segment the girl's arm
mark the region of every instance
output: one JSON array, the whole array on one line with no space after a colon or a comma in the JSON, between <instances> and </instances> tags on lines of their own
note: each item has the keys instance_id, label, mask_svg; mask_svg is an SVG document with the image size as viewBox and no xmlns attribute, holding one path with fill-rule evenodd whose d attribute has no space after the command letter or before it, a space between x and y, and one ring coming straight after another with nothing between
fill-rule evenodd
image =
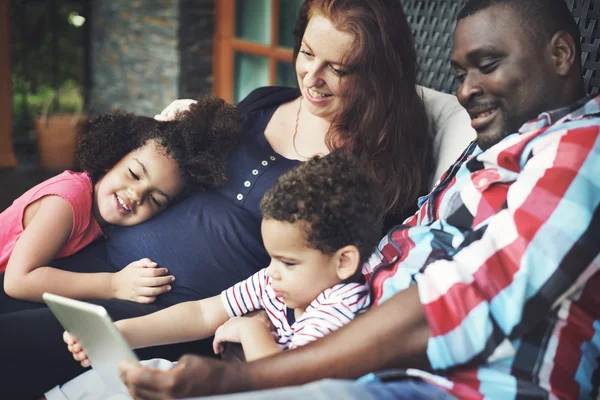
<instances>
[{"instance_id":1,"label":"girl's arm","mask_svg":"<svg viewBox=\"0 0 600 400\"><path fill-rule=\"evenodd\" d=\"M216 329L227 321L229 316L219 294L212 297L198 301L191 301L178 304L145 316L117 321L115 324L131 347L138 348L196 340L202 339L214 335Z\"/></svg>"},{"instance_id":2,"label":"girl's arm","mask_svg":"<svg viewBox=\"0 0 600 400\"><path fill-rule=\"evenodd\" d=\"M73 298L113 298L111 287L111 273L79 273L64 271L48 266L49 261L53 260L67 241L71 233L73 221L72 209L68 202L59 196L50 195L44 197L28 206L24 213L24 223L25 228L15 245L6 268L4 282L4 290L9 296L19 299L42 302L42 295L45 291Z\"/></svg>"}]
</instances>

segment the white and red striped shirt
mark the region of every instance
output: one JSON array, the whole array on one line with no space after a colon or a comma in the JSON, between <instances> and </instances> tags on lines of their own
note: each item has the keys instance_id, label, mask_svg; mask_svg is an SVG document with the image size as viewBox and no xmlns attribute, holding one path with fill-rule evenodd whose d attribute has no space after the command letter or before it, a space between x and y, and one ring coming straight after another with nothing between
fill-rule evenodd
<instances>
[{"instance_id":1,"label":"white and red striped shirt","mask_svg":"<svg viewBox=\"0 0 600 400\"><path fill-rule=\"evenodd\" d=\"M283 350L292 349L321 338L351 321L357 315L367 310L369 306L369 290L366 285L358 283L344 283L336 285L323 291L307 308L300 318L295 319L293 309L287 308L283 300L275 295L271 285L271 278L266 275L266 268L259 271L246 280L238 283L220 293L223 303L230 317L241 316L256 310L265 309L279 336L278 344Z\"/></svg>"}]
</instances>

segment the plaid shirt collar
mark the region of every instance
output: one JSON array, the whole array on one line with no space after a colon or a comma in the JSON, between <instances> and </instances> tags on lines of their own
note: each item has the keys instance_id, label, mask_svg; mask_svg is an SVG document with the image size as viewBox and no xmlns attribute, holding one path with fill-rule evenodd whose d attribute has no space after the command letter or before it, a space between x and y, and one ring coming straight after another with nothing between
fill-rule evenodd
<instances>
[{"instance_id":1,"label":"plaid shirt collar","mask_svg":"<svg viewBox=\"0 0 600 400\"><path fill-rule=\"evenodd\" d=\"M561 119L570 115L573 119L584 116L586 113L586 104L596 96L592 95L587 95L572 105L541 113L538 117L523 124L519 130L519 133L523 133L541 129L555 123Z\"/></svg>"}]
</instances>

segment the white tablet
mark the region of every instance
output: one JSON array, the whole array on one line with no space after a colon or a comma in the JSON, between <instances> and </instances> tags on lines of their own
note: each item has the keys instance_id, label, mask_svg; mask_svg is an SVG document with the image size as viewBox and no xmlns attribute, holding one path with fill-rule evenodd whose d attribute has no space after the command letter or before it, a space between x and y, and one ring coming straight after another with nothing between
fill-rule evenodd
<instances>
[{"instance_id":1,"label":"white tablet","mask_svg":"<svg viewBox=\"0 0 600 400\"><path fill-rule=\"evenodd\" d=\"M114 325L105 308L101 306L48 293L43 293L43 299L66 331L78 338L82 347L86 351L92 367L104 382L111 387L121 389L127 393L126 387L119 377L117 365L124 360L138 361L136 355L130 348L118 329Z\"/></svg>"}]
</instances>

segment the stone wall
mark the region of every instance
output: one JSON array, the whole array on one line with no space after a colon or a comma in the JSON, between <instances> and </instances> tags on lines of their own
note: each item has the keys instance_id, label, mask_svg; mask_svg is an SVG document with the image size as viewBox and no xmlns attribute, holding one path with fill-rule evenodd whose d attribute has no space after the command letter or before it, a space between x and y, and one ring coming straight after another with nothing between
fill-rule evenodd
<instances>
[{"instance_id":1,"label":"stone wall","mask_svg":"<svg viewBox=\"0 0 600 400\"><path fill-rule=\"evenodd\" d=\"M90 68L91 76L90 110L94 114L104 113L116 108L141 115L153 116L174 99L198 96L211 91L212 65L212 29L214 25L214 0L93 0L92 5Z\"/></svg>"},{"instance_id":2,"label":"stone wall","mask_svg":"<svg viewBox=\"0 0 600 400\"><path fill-rule=\"evenodd\" d=\"M179 0L179 29L178 33L179 43L180 70L179 83L179 98L196 98L203 94L210 94L212 90L213 39L215 19L215 9L214 2L220 0Z\"/></svg>"}]
</instances>

